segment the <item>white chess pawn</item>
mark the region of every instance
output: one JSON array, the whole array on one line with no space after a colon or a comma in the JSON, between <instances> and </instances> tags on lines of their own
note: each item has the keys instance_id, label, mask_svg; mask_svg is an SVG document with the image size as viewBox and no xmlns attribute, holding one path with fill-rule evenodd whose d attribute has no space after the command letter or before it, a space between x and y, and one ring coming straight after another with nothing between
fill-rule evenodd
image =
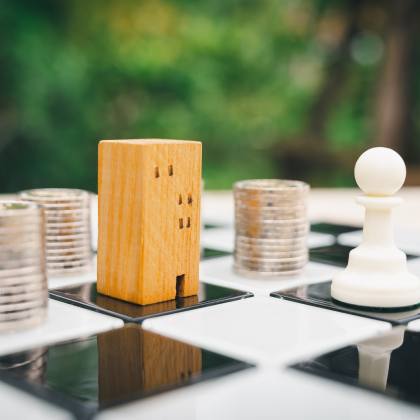
<instances>
[{"instance_id":1,"label":"white chess pawn","mask_svg":"<svg viewBox=\"0 0 420 420\"><path fill-rule=\"evenodd\" d=\"M348 264L345 270L337 274L333 280L331 290L331 294L334 299L345 303L364 307L381 308L399 308L412 306L420 303L420 279L408 272L406 255L395 246L392 221L392 209L401 203L401 198L392 196L403 186L406 175L405 163L398 153L390 149L382 147L377 147L368 150L361 155L355 165L355 178L358 185L365 194L355 200L365 207L365 218L362 244L350 252Z\"/></svg>"}]
</instances>

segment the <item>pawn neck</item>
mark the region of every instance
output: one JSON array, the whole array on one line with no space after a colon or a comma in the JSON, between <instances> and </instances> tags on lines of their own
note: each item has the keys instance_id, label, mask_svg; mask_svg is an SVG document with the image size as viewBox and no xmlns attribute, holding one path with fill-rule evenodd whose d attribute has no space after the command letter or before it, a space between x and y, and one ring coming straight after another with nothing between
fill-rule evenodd
<instances>
[{"instance_id":1,"label":"pawn neck","mask_svg":"<svg viewBox=\"0 0 420 420\"><path fill-rule=\"evenodd\" d=\"M397 197L383 197L361 196L356 198L356 202L365 207L365 219L363 231L363 243L366 245L377 246L394 246L394 238L392 218L392 210L402 202L401 198Z\"/></svg>"}]
</instances>

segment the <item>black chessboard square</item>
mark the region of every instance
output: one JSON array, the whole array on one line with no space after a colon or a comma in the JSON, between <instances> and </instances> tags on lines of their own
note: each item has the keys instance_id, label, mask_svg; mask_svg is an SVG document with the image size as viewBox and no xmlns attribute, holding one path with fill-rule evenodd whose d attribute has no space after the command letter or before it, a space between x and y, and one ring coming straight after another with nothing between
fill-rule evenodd
<instances>
[{"instance_id":1,"label":"black chessboard square","mask_svg":"<svg viewBox=\"0 0 420 420\"><path fill-rule=\"evenodd\" d=\"M275 292L271 293L271 296L313 306L345 313L360 316L377 320L389 322L395 325L404 325L411 321L420 318L420 306L397 311L386 309L382 310L371 310L342 303L335 300L331 297L331 281L321 283L303 286L285 291Z\"/></svg>"},{"instance_id":2,"label":"black chessboard square","mask_svg":"<svg viewBox=\"0 0 420 420\"><path fill-rule=\"evenodd\" d=\"M334 243L333 245L314 248L309 250L309 256L311 261L333 265L341 267L345 267L347 264L350 251L355 248L349 246L338 244L340 243ZM419 257L417 256L407 254L407 259L410 260Z\"/></svg>"},{"instance_id":3,"label":"black chessboard square","mask_svg":"<svg viewBox=\"0 0 420 420\"><path fill-rule=\"evenodd\" d=\"M343 267L347 265L349 253L354 248L336 243L328 246L313 248L309 250L309 257L311 261L333 265Z\"/></svg>"},{"instance_id":4,"label":"black chessboard square","mask_svg":"<svg viewBox=\"0 0 420 420\"><path fill-rule=\"evenodd\" d=\"M201 259L204 260L221 257L229 255L232 253L223 251L213 249L205 248L202 253Z\"/></svg>"},{"instance_id":5,"label":"black chessboard square","mask_svg":"<svg viewBox=\"0 0 420 420\"><path fill-rule=\"evenodd\" d=\"M372 391L378 392L392 398L420 405L420 332L405 331L401 326L392 330L381 336L370 339L293 365L292 368L311 374Z\"/></svg>"},{"instance_id":6,"label":"black chessboard square","mask_svg":"<svg viewBox=\"0 0 420 420\"><path fill-rule=\"evenodd\" d=\"M81 339L34 349L24 352L0 357L0 379L32 395L57 405L71 412L78 419L90 419L99 411L166 391L197 383L212 378L219 377L251 367L249 364L187 344L143 330L139 324L126 324L123 328L117 329Z\"/></svg>"},{"instance_id":7,"label":"black chessboard square","mask_svg":"<svg viewBox=\"0 0 420 420\"><path fill-rule=\"evenodd\" d=\"M313 232L330 234L335 236L339 236L341 234L347 233L359 230L363 228L354 226L342 224L338 224L326 222L320 222L311 224L311 231Z\"/></svg>"},{"instance_id":8,"label":"black chessboard square","mask_svg":"<svg viewBox=\"0 0 420 420\"><path fill-rule=\"evenodd\" d=\"M114 316L128 322L142 323L147 318L175 313L179 312L252 297L252 293L240 291L204 283L200 283L200 286L198 295L186 297L149 305L139 305L127 302L97 293L96 282L52 290L49 291L51 298L95 311Z\"/></svg>"}]
</instances>

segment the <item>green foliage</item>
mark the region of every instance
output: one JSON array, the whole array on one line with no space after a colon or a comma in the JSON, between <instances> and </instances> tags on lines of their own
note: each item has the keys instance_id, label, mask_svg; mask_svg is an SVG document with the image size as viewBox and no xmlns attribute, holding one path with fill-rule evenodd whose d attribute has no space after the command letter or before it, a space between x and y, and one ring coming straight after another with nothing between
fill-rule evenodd
<instances>
[{"instance_id":1,"label":"green foliage","mask_svg":"<svg viewBox=\"0 0 420 420\"><path fill-rule=\"evenodd\" d=\"M204 142L204 174L207 188L229 188L232 182L241 178L279 176L281 168L270 152L272 146L298 135L304 130L311 105L326 77L326 63L331 54L331 47L321 39L319 21L329 10L340 10L342 1L291 0L280 2L273 0L111 0L9 1L1 4L0 33L2 41L0 56L0 187L3 192L38 186L73 186L96 190L97 140L108 138L165 138L198 139ZM356 63L349 93L337 106L327 124L326 139L332 146L346 147L363 142L369 134L370 126L365 114L370 103L366 86L372 83L372 71Z\"/></svg>"}]
</instances>

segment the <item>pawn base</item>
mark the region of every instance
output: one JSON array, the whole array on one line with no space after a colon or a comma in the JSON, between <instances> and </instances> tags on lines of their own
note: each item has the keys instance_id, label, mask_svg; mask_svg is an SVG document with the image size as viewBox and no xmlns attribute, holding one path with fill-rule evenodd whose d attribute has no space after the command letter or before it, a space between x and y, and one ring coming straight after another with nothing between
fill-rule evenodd
<instances>
[{"instance_id":1,"label":"pawn base","mask_svg":"<svg viewBox=\"0 0 420 420\"><path fill-rule=\"evenodd\" d=\"M392 308L399 309L416 306L420 304L420 279L406 271L395 273L384 272L380 273L353 271L348 268L335 276L333 280L331 288L331 295L333 299L346 304L362 307L382 309L383 308Z\"/></svg>"}]
</instances>

